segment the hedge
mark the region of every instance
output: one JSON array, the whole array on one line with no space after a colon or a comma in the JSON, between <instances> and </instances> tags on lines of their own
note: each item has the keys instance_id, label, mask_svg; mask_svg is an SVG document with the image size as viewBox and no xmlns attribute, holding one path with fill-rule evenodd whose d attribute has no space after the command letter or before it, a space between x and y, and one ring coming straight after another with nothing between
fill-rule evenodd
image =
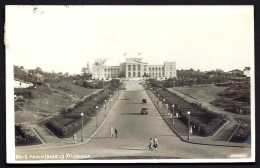
<instances>
[{"instance_id":1,"label":"hedge","mask_svg":"<svg viewBox=\"0 0 260 168\"><path fill-rule=\"evenodd\" d=\"M201 121L194 119L196 118L190 117L190 123L191 125L195 125L195 127L200 129L199 135L205 136L209 136L213 134L219 127L223 125L226 121L224 118L215 118L211 120L208 124L202 123ZM186 114L182 114L182 115L179 119L185 124L187 125L188 121L188 115Z\"/></svg>"},{"instance_id":2,"label":"hedge","mask_svg":"<svg viewBox=\"0 0 260 168\"><path fill-rule=\"evenodd\" d=\"M247 123L245 123L241 125L233 136L231 140L233 142L242 142L240 143L247 142L251 142L250 135L251 134L250 129L250 125Z\"/></svg>"},{"instance_id":3,"label":"hedge","mask_svg":"<svg viewBox=\"0 0 260 168\"><path fill-rule=\"evenodd\" d=\"M60 125L59 119L60 120L64 119L63 118L62 116L58 116L51 119L44 125L48 128L55 134L59 137L61 138L70 137L74 134L75 130L77 130L81 129L82 125L82 120L79 118L75 118L74 122L70 123L69 125L65 126ZM89 116L85 115L83 118L83 125L86 125L87 121L88 123Z\"/></svg>"},{"instance_id":4,"label":"hedge","mask_svg":"<svg viewBox=\"0 0 260 168\"><path fill-rule=\"evenodd\" d=\"M15 125L15 128L17 132L21 135L15 136L15 145L17 146L28 145L32 145L41 144L41 142L37 135L29 128L27 126L23 125Z\"/></svg>"}]
</instances>

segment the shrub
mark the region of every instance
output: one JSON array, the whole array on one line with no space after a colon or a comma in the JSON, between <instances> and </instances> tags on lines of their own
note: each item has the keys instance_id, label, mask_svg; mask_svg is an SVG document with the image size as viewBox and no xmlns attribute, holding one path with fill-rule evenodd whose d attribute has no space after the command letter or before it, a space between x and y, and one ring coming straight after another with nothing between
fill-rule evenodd
<instances>
[{"instance_id":1,"label":"shrub","mask_svg":"<svg viewBox=\"0 0 260 168\"><path fill-rule=\"evenodd\" d=\"M23 104L19 103L15 103L15 111L23 111Z\"/></svg>"},{"instance_id":2,"label":"shrub","mask_svg":"<svg viewBox=\"0 0 260 168\"><path fill-rule=\"evenodd\" d=\"M73 114L69 113L65 113L67 114L64 114L64 118L70 118L77 119L81 118L81 114L79 113L73 113L75 114L71 113Z\"/></svg>"},{"instance_id":3,"label":"shrub","mask_svg":"<svg viewBox=\"0 0 260 168\"><path fill-rule=\"evenodd\" d=\"M65 114L68 118L71 115L71 117L75 117L73 122L66 126L62 126L60 123L60 119L61 120L64 118L61 116L55 117L49 120L45 125L54 133L59 137L70 137L76 130L80 129L82 121L78 118L76 114L72 115L70 114ZM87 117L86 114L83 118L83 122L84 126L86 124L89 117ZM81 119L81 116L80 117Z\"/></svg>"},{"instance_id":4,"label":"shrub","mask_svg":"<svg viewBox=\"0 0 260 168\"><path fill-rule=\"evenodd\" d=\"M242 142L251 141L250 138L250 125L247 123L245 123L241 125L233 136L231 140L233 142Z\"/></svg>"},{"instance_id":5,"label":"shrub","mask_svg":"<svg viewBox=\"0 0 260 168\"><path fill-rule=\"evenodd\" d=\"M28 128L24 125L15 125L15 129L18 129L15 131L18 131L21 135L15 137L15 145L19 146L20 145L25 145L40 144L41 142L40 140L34 132L29 128Z\"/></svg>"},{"instance_id":6,"label":"shrub","mask_svg":"<svg viewBox=\"0 0 260 168\"><path fill-rule=\"evenodd\" d=\"M30 99L34 98L34 93L32 89L30 88L26 88L22 89L15 89L15 90L14 94L18 96L24 96L22 97Z\"/></svg>"}]
</instances>

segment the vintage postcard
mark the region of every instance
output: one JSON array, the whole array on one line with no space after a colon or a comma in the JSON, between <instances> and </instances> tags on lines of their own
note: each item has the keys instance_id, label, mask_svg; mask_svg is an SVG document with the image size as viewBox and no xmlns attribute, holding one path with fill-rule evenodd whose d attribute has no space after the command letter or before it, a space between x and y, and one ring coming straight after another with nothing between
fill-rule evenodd
<instances>
[{"instance_id":1,"label":"vintage postcard","mask_svg":"<svg viewBox=\"0 0 260 168\"><path fill-rule=\"evenodd\" d=\"M36 6L6 5L5 35L6 57L6 101L7 163L141 163L188 163L255 162L255 113L254 58L254 6Z\"/></svg>"}]
</instances>

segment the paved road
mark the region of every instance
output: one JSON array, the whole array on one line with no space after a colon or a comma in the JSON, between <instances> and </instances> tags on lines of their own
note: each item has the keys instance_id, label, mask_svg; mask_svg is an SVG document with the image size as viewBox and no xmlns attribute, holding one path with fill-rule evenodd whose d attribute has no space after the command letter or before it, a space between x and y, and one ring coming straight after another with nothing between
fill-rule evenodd
<instances>
[{"instance_id":1,"label":"paved road","mask_svg":"<svg viewBox=\"0 0 260 168\"><path fill-rule=\"evenodd\" d=\"M41 155L48 154L65 155L68 153L75 157L67 158L64 159L81 159L80 156L88 156L92 158L122 158L127 159L136 158L154 158L159 159L166 158L197 158L201 159L210 158L219 159L226 158L230 158L230 154L242 154L246 157L250 157L251 148L228 147L212 146L193 144L186 143L181 141L168 126L162 118L152 103L145 91L139 83L139 81L127 81L126 90L121 93L107 119L94 136L88 143L56 148L55 147L46 149L25 151L17 151L17 154L34 154ZM157 136L159 143L158 151L149 151L148 148L149 138L153 137ZM110 137L110 127L118 127L119 131L118 138ZM140 111L141 107L148 107L149 111L148 115L141 115ZM141 101L142 97L147 99L147 104L142 104ZM129 96L131 100L125 100L125 95ZM56 160L61 158L52 158Z\"/></svg>"}]
</instances>

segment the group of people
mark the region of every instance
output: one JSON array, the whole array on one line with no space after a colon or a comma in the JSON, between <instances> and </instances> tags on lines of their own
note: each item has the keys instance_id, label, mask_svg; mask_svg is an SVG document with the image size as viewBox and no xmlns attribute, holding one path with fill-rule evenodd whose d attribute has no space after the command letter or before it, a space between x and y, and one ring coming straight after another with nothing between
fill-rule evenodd
<instances>
[{"instance_id":1,"label":"group of people","mask_svg":"<svg viewBox=\"0 0 260 168\"><path fill-rule=\"evenodd\" d=\"M149 145L148 144L149 150L153 151L154 150L156 150L157 152L158 146L158 140L156 136L154 138L150 138Z\"/></svg>"},{"instance_id":2,"label":"group of people","mask_svg":"<svg viewBox=\"0 0 260 168\"><path fill-rule=\"evenodd\" d=\"M112 138L114 136L114 132L116 137L116 139L118 134L118 130L117 126L114 130L113 127L111 127L110 134Z\"/></svg>"},{"instance_id":3,"label":"group of people","mask_svg":"<svg viewBox=\"0 0 260 168\"><path fill-rule=\"evenodd\" d=\"M190 128L190 135L197 135L195 134L200 135L200 127L195 125L191 125Z\"/></svg>"}]
</instances>

